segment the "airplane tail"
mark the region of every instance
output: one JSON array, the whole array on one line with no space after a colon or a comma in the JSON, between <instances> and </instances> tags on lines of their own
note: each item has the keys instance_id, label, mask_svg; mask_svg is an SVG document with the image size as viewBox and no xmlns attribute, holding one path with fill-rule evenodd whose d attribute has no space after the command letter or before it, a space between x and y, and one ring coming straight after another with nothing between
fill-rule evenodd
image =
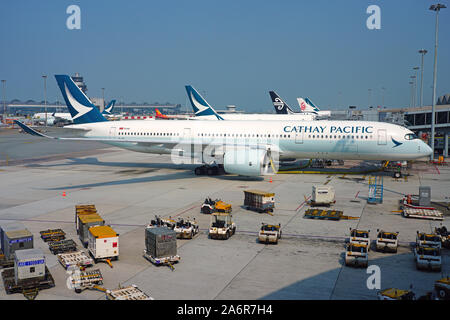
<instances>
[{"instance_id":1,"label":"airplane tail","mask_svg":"<svg viewBox=\"0 0 450 320\"><path fill-rule=\"evenodd\" d=\"M305 99L301 98L297 98L297 100L301 110L301 112L316 113L317 113L318 110L309 104Z\"/></svg>"},{"instance_id":2,"label":"airplane tail","mask_svg":"<svg viewBox=\"0 0 450 320\"><path fill-rule=\"evenodd\" d=\"M98 122L108 121L100 112L98 109L80 89L73 81L70 76L66 75L55 75L56 80L63 96L70 113L72 117L74 124L80 124Z\"/></svg>"},{"instance_id":3,"label":"airplane tail","mask_svg":"<svg viewBox=\"0 0 450 320\"><path fill-rule=\"evenodd\" d=\"M185 87L190 101L195 114L195 116L216 116L218 120L224 120L208 103L192 86L188 85L185 86Z\"/></svg>"},{"instance_id":4,"label":"airplane tail","mask_svg":"<svg viewBox=\"0 0 450 320\"><path fill-rule=\"evenodd\" d=\"M163 119L167 118L167 116L161 113L158 108L155 108L156 118L163 118Z\"/></svg>"},{"instance_id":5,"label":"airplane tail","mask_svg":"<svg viewBox=\"0 0 450 320\"><path fill-rule=\"evenodd\" d=\"M320 109L307 97L305 97L305 99L306 103L313 107L316 112L320 111Z\"/></svg>"},{"instance_id":6,"label":"airplane tail","mask_svg":"<svg viewBox=\"0 0 450 320\"><path fill-rule=\"evenodd\" d=\"M104 109L102 113L104 115L111 115L112 113L112 109L113 111L116 101L117 100L111 100L109 103Z\"/></svg>"},{"instance_id":7,"label":"airplane tail","mask_svg":"<svg viewBox=\"0 0 450 320\"><path fill-rule=\"evenodd\" d=\"M273 104L277 114L293 114L295 113L281 98L277 93L273 91L269 91Z\"/></svg>"}]
</instances>

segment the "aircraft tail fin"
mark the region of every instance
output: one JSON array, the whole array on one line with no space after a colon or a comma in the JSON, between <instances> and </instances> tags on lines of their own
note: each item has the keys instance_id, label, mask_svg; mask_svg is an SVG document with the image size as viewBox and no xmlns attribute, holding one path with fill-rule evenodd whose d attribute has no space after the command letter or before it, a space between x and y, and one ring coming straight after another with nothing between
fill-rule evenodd
<instances>
[{"instance_id":1,"label":"aircraft tail fin","mask_svg":"<svg viewBox=\"0 0 450 320\"><path fill-rule=\"evenodd\" d=\"M117 100L111 100L109 103L104 109L102 113L102 114L111 115L115 105L116 101Z\"/></svg>"},{"instance_id":2,"label":"aircraft tail fin","mask_svg":"<svg viewBox=\"0 0 450 320\"><path fill-rule=\"evenodd\" d=\"M70 113L72 117L74 124L78 124L108 121L100 112L98 109L81 90L74 82L70 76L66 75L55 75L56 80L63 96Z\"/></svg>"},{"instance_id":3,"label":"aircraft tail fin","mask_svg":"<svg viewBox=\"0 0 450 320\"><path fill-rule=\"evenodd\" d=\"M273 104L277 114L293 114L295 113L282 99L277 93L273 91L269 91L272 101Z\"/></svg>"},{"instance_id":4,"label":"aircraft tail fin","mask_svg":"<svg viewBox=\"0 0 450 320\"><path fill-rule=\"evenodd\" d=\"M314 107L313 107L302 98L297 98L297 100L301 110L301 112L313 113L317 113L317 112Z\"/></svg>"},{"instance_id":5,"label":"aircraft tail fin","mask_svg":"<svg viewBox=\"0 0 450 320\"><path fill-rule=\"evenodd\" d=\"M216 116L218 120L224 120L209 104L198 92L198 91L191 86L190 85L186 85L185 87L190 101L195 114L195 116Z\"/></svg>"},{"instance_id":6,"label":"aircraft tail fin","mask_svg":"<svg viewBox=\"0 0 450 320\"><path fill-rule=\"evenodd\" d=\"M305 97L305 99L306 103L307 103L315 109L313 110L317 112L321 110L307 97Z\"/></svg>"}]
</instances>

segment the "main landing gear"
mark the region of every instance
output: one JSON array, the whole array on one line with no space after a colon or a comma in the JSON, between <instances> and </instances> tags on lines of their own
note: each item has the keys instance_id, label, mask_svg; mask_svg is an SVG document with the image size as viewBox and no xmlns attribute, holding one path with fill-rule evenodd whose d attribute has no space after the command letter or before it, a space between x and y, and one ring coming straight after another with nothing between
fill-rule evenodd
<instances>
[{"instance_id":1,"label":"main landing gear","mask_svg":"<svg viewBox=\"0 0 450 320\"><path fill-rule=\"evenodd\" d=\"M197 175L206 175L211 176L216 175L220 175L225 173L223 169L223 166L220 165L216 166L203 165L194 169L194 173Z\"/></svg>"}]
</instances>

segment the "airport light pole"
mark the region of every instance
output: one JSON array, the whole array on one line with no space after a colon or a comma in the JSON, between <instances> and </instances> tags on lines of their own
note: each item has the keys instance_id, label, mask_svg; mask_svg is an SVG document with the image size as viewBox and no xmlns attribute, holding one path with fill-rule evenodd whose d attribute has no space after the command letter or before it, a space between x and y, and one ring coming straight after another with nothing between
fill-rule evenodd
<instances>
[{"instance_id":1,"label":"airport light pole","mask_svg":"<svg viewBox=\"0 0 450 320\"><path fill-rule=\"evenodd\" d=\"M105 107L105 103L104 92L105 88L100 88L102 89L102 93L103 105L103 111Z\"/></svg>"},{"instance_id":2,"label":"airport light pole","mask_svg":"<svg viewBox=\"0 0 450 320\"><path fill-rule=\"evenodd\" d=\"M3 88L3 122L5 122L6 114L6 80L1 80Z\"/></svg>"},{"instance_id":3,"label":"airport light pole","mask_svg":"<svg viewBox=\"0 0 450 320\"><path fill-rule=\"evenodd\" d=\"M47 127L47 107L46 90L46 81L47 77L48 76L44 75L42 77L44 80L44 98L45 114L45 127Z\"/></svg>"},{"instance_id":4,"label":"airport light pole","mask_svg":"<svg viewBox=\"0 0 450 320\"><path fill-rule=\"evenodd\" d=\"M413 70L415 71L414 80L415 84L414 85L414 106L417 107L417 72L419 69L419 67L414 67Z\"/></svg>"},{"instance_id":5,"label":"airport light pole","mask_svg":"<svg viewBox=\"0 0 450 320\"><path fill-rule=\"evenodd\" d=\"M412 102L411 107L415 107L415 98L414 94L415 90L415 78L417 78L413 75L414 76L410 76L410 79L412 79Z\"/></svg>"},{"instance_id":6,"label":"airport light pole","mask_svg":"<svg viewBox=\"0 0 450 320\"><path fill-rule=\"evenodd\" d=\"M384 103L385 89L384 87L380 88L382 89L382 107L384 107Z\"/></svg>"},{"instance_id":7,"label":"airport light pole","mask_svg":"<svg viewBox=\"0 0 450 320\"><path fill-rule=\"evenodd\" d=\"M409 83L411 86L410 101L410 107L412 107L413 101L413 86L414 82L410 81Z\"/></svg>"},{"instance_id":8,"label":"airport light pole","mask_svg":"<svg viewBox=\"0 0 450 320\"><path fill-rule=\"evenodd\" d=\"M434 155L435 147L434 149L435 127L435 116L436 92L437 70L437 62L438 40L438 15L440 10L446 8L446 6L442 4L436 4L430 6L429 10L437 12L436 13L435 36L435 48L434 61L433 84L432 106L431 137L431 150L432 148L431 160L434 160Z\"/></svg>"},{"instance_id":9,"label":"airport light pole","mask_svg":"<svg viewBox=\"0 0 450 320\"><path fill-rule=\"evenodd\" d=\"M420 93L420 107L423 107L423 80L424 62L424 56L428 51L424 49L422 49L418 51L421 55L421 76Z\"/></svg>"},{"instance_id":10,"label":"airport light pole","mask_svg":"<svg viewBox=\"0 0 450 320\"><path fill-rule=\"evenodd\" d=\"M368 108L370 108L371 102L371 93L372 89L369 88L368 91Z\"/></svg>"}]
</instances>

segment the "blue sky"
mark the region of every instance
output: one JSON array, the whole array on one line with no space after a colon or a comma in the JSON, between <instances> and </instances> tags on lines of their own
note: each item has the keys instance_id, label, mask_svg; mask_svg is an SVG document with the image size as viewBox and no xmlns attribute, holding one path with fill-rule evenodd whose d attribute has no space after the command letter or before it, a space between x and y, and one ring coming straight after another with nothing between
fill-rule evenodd
<instances>
[{"instance_id":1,"label":"blue sky","mask_svg":"<svg viewBox=\"0 0 450 320\"><path fill-rule=\"evenodd\" d=\"M409 106L410 97L409 77L413 74L412 67L420 65L419 49L424 48L430 52L425 56L424 89L424 103L431 103L433 69L435 14L427 9L433 1L418 0L372 1L357 0L335 1L330 0L260 1L253 0L233 1L194 0L140 1L24 1L19 0L0 2L0 78L7 80L7 98L43 100L43 85L42 74L48 74L48 101L62 100L53 75L81 73L85 77L90 97L99 97L104 86L106 99L116 98L124 101L188 103L183 85L191 84L204 94L210 104L219 108L231 103L249 111L273 111L267 90L275 90L292 106L298 109L295 97L308 96L323 109L330 107L355 105L365 109L368 104L368 88L372 89L371 105L380 105L382 100L382 87L386 88L384 101L387 107ZM450 8L440 11L438 94L450 93L450 18ZM67 30L66 25L66 9L71 3L81 7L81 30ZM366 29L366 9L371 3L381 7L381 30ZM440 1L450 7L447 0Z\"/></svg>"}]
</instances>

